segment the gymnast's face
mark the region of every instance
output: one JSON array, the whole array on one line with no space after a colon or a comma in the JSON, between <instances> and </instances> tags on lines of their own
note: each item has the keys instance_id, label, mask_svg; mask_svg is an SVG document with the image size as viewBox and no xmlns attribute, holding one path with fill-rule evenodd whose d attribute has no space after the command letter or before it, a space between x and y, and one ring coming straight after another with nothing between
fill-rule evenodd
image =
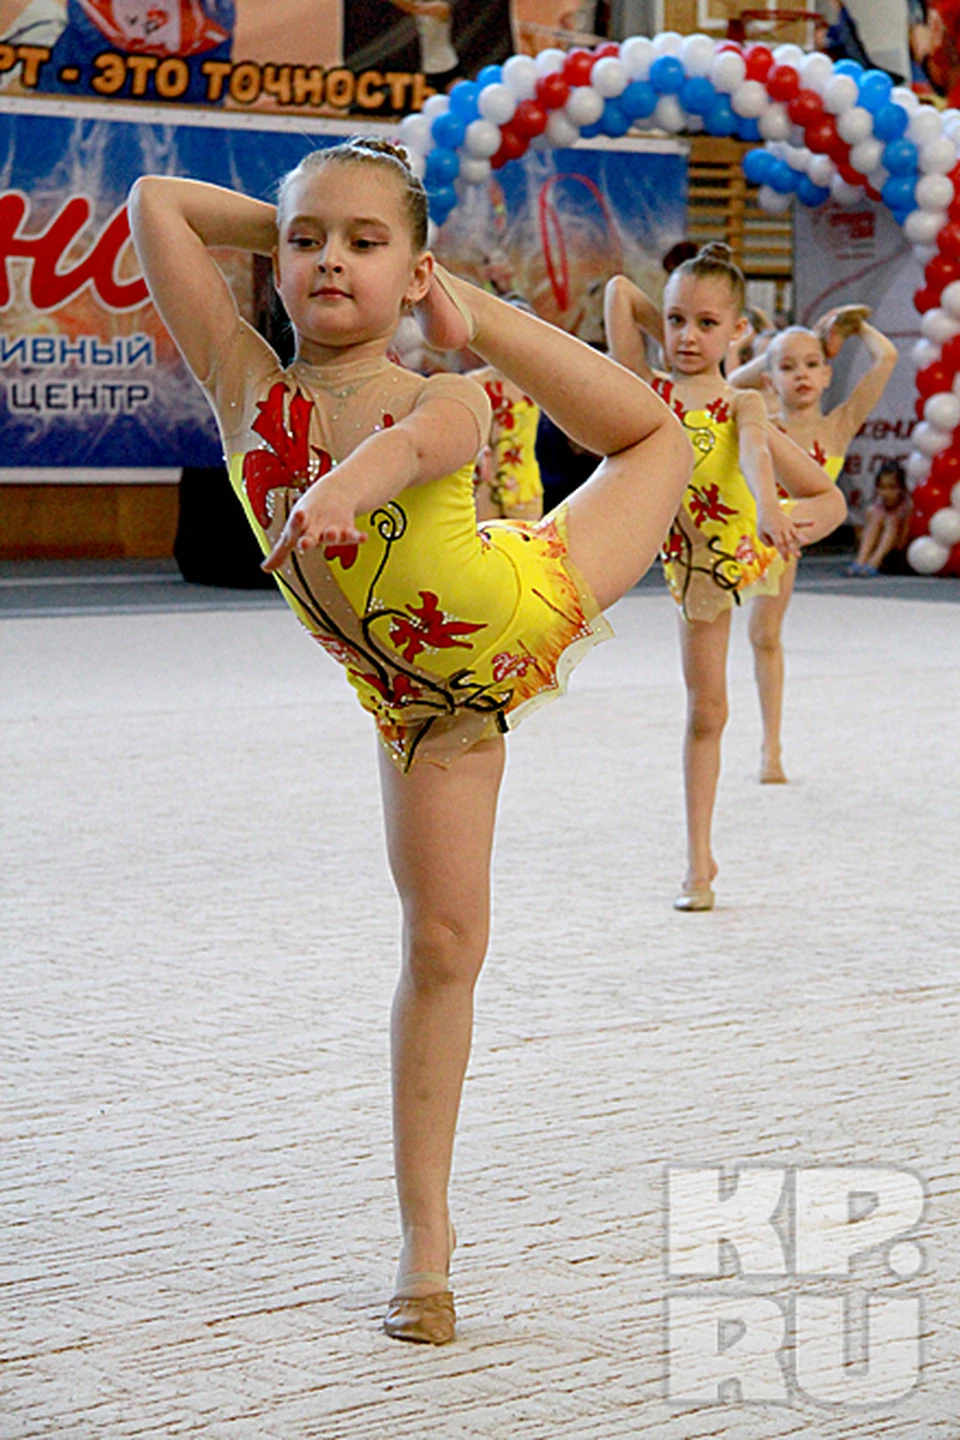
<instances>
[{"instance_id":1,"label":"gymnast's face","mask_svg":"<svg viewBox=\"0 0 960 1440\"><path fill-rule=\"evenodd\" d=\"M299 337L336 350L352 345L389 340L397 326L404 301L414 302L424 297L429 280L429 262L415 255L400 183L371 163L330 163L305 172L293 181L284 197L275 267L278 290Z\"/></svg>"},{"instance_id":2,"label":"gymnast's face","mask_svg":"<svg viewBox=\"0 0 960 1440\"><path fill-rule=\"evenodd\" d=\"M829 385L832 373L817 336L812 331L796 330L774 338L767 353L767 363L770 382L785 411L794 412L819 409L822 395Z\"/></svg>"},{"instance_id":3,"label":"gymnast's face","mask_svg":"<svg viewBox=\"0 0 960 1440\"><path fill-rule=\"evenodd\" d=\"M664 346L671 369L680 375L691 376L717 371L731 342L739 341L746 330L747 321L740 314L732 288L724 276L704 276L675 272L668 281L664 294Z\"/></svg>"}]
</instances>

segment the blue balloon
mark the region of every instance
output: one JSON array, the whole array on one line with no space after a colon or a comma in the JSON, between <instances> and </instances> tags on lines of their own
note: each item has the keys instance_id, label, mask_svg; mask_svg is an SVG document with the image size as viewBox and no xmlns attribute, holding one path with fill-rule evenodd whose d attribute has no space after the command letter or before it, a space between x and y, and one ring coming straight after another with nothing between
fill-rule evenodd
<instances>
[{"instance_id":1,"label":"blue balloon","mask_svg":"<svg viewBox=\"0 0 960 1440\"><path fill-rule=\"evenodd\" d=\"M888 103L893 86L891 78L884 71L874 69L866 71L858 80L859 90L858 104L873 114Z\"/></svg>"},{"instance_id":2,"label":"blue balloon","mask_svg":"<svg viewBox=\"0 0 960 1440\"><path fill-rule=\"evenodd\" d=\"M802 174L801 178L796 187L797 196L804 204L810 207L816 207L826 202L830 197L830 189L816 185L808 175Z\"/></svg>"},{"instance_id":3,"label":"blue balloon","mask_svg":"<svg viewBox=\"0 0 960 1440\"><path fill-rule=\"evenodd\" d=\"M649 82L655 91L659 94L677 94L681 89L686 78L682 62L674 56L664 55L657 58L650 67Z\"/></svg>"},{"instance_id":4,"label":"blue balloon","mask_svg":"<svg viewBox=\"0 0 960 1440\"><path fill-rule=\"evenodd\" d=\"M465 134L465 124L448 110L436 116L432 122L431 131L432 137L436 146L452 150L456 150L464 142Z\"/></svg>"},{"instance_id":5,"label":"blue balloon","mask_svg":"<svg viewBox=\"0 0 960 1440\"><path fill-rule=\"evenodd\" d=\"M911 209L895 209L890 212L895 221L902 227L910 214L915 212Z\"/></svg>"},{"instance_id":6,"label":"blue balloon","mask_svg":"<svg viewBox=\"0 0 960 1440\"><path fill-rule=\"evenodd\" d=\"M742 166L745 177L750 184L758 186L767 183L777 161L775 157L767 149L759 148L748 152L743 159Z\"/></svg>"},{"instance_id":7,"label":"blue balloon","mask_svg":"<svg viewBox=\"0 0 960 1440\"><path fill-rule=\"evenodd\" d=\"M890 142L885 145L882 154L882 164L892 176L915 174L918 167L918 152L915 144L904 137Z\"/></svg>"},{"instance_id":8,"label":"blue balloon","mask_svg":"<svg viewBox=\"0 0 960 1440\"><path fill-rule=\"evenodd\" d=\"M732 110L729 101L725 95L717 95L711 105L704 118L705 128L709 134L717 136L730 136L736 132L738 118Z\"/></svg>"},{"instance_id":9,"label":"blue balloon","mask_svg":"<svg viewBox=\"0 0 960 1440\"><path fill-rule=\"evenodd\" d=\"M599 120L581 128L580 132L581 138L592 138L603 133L603 116Z\"/></svg>"},{"instance_id":10,"label":"blue balloon","mask_svg":"<svg viewBox=\"0 0 960 1440\"><path fill-rule=\"evenodd\" d=\"M603 133L612 137L619 137L625 135L630 127L631 121L624 111L618 100L611 98L606 100L600 121Z\"/></svg>"},{"instance_id":11,"label":"blue balloon","mask_svg":"<svg viewBox=\"0 0 960 1440\"><path fill-rule=\"evenodd\" d=\"M634 80L625 89L619 98L619 103L624 113L632 120L646 117L652 114L657 104L657 94L649 83L639 80Z\"/></svg>"},{"instance_id":12,"label":"blue balloon","mask_svg":"<svg viewBox=\"0 0 960 1440\"><path fill-rule=\"evenodd\" d=\"M707 77L697 76L686 79L678 94L678 101L688 113L702 116L706 114L716 97L716 91Z\"/></svg>"},{"instance_id":13,"label":"blue balloon","mask_svg":"<svg viewBox=\"0 0 960 1440\"><path fill-rule=\"evenodd\" d=\"M788 194L796 191L802 172L795 171L783 160L775 160L769 177L766 183L779 194Z\"/></svg>"},{"instance_id":14,"label":"blue balloon","mask_svg":"<svg viewBox=\"0 0 960 1440\"><path fill-rule=\"evenodd\" d=\"M909 114L904 107L894 102L890 102L883 105L873 113L873 129L875 138L886 142L900 139L905 133L909 123Z\"/></svg>"},{"instance_id":15,"label":"blue balloon","mask_svg":"<svg viewBox=\"0 0 960 1440\"><path fill-rule=\"evenodd\" d=\"M915 207L915 200L916 180L914 175L900 174L891 174L883 186L881 192L883 201L893 211L908 211Z\"/></svg>"},{"instance_id":16,"label":"blue balloon","mask_svg":"<svg viewBox=\"0 0 960 1440\"><path fill-rule=\"evenodd\" d=\"M425 175L424 180L428 189L432 186L441 188L451 184L459 173L460 159L454 150L438 146L431 150L426 157Z\"/></svg>"},{"instance_id":17,"label":"blue balloon","mask_svg":"<svg viewBox=\"0 0 960 1440\"><path fill-rule=\"evenodd\" d=\"M762 137L758 122L755 118L737 116L737 134L740 139L747 142L759 141Z\"/></svg>"},{"instance_id":18,"label":"blue balloon","mask_svg":"<svg viewBox=\"0 0 960 1440\"><path fill-rule=\"evenodd\" d=\"M851 59L842 59L834 64L833 75L844 74L849 75L859 82L860 77L864 72L864 67L857 62Z\"/></svg>"},{"instance_id":19,"label":"blue balloon","mask_svg":"<svg viewBox=\"0 0 960 1440\"><path fill-rule=\"evenodd\" d=\"M433 187L426 187L428 202L429 215L438 225L442 225L457 203L457 194L452 185L441 185Z\"/></svg>"},{"instance_id":20,"label":"blue balloon","mask_svg":"<svg viewBox=\"0 0 960 1440\"><path fill-rule=\"evenodd\" d=\"M458 82L449 93L449 112L455 116L466 126L479 116L477 101L481 87L475 82L464 80Z\"/></svg>"},{"instance_id":21,"label":"blue balloon","mask_svg":"<svg viewBox=\"0 0 960 1440\"><path fill-rule=\"evenodd\" d=\"M489 85L502 82L502 68L498 65L493 64L483 67L477 74L475 83L481 89Z\"/></svg>"}]
</instances>

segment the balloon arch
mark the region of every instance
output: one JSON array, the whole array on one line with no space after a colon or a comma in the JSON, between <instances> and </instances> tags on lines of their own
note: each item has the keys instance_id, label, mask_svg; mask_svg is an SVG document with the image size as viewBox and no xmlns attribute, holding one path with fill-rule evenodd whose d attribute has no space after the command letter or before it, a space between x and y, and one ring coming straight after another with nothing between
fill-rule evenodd
<instances>
[{"instance_id":1,"label":"balloon arch","mask_svg":"<svg viewBox=\"0 0 960 1440\"><path fill-rule=\"evenodd\" d=\"M922 105L910 89L895 87L887 74L788 45L771 48L668 32L604 45L593 51L548 49L533 57L518 54L427 100L421 112L404 118L399 130L428 191L431 219L442 225L466 186L483 184L496 168L534 148L567 147L581 136L622 137L638 121L677 134L705 133L759 143L744 155L743 170L764 210L782 214L797 200L813 208L829 200L848 207L867 198L887 206L925 267L925 284L915 297L922 337L912 351L917 370L917 416L907 470L914 487L913 539L907 554L913 569L924 574L960 574L960 152L960 112Z\"/></svg>"}]
</instances>

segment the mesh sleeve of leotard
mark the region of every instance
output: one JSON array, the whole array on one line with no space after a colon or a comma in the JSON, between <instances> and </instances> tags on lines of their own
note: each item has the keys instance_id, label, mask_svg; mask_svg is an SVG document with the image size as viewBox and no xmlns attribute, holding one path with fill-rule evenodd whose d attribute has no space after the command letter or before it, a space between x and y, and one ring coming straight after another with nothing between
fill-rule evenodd
<instances>
[{"instance_id":1,"label":"mesh sleeve of leotard","mask_svg":"<svg viewBox=\"0 0 960 1440\"><path fill-rule=\"evenodd\" d=\"M489 399L481 386L467 376L448 374L438 374L427 379L417 397L414 408L435 399L452 400L464 407L472 416L477 428L477 450L486 444L489 436L492 412Z\"/></svg>"}]
</instances>

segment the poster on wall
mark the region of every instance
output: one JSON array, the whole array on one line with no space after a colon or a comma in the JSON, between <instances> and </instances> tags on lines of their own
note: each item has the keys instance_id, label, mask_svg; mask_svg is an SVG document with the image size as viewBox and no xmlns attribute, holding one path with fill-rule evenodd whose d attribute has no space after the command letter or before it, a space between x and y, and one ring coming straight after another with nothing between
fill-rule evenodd
<instances>
[{"instance_id":1,"label":"poster on wall","mask_svg":"<svg viewBox=\"0 0 960 1440\"><path fill-rule=\"evenodd\" d=\"M461 78L472 78L483 66L503 62L528 35L527 9L542 19L541 0L329 0L95 0L0 0L0 88L12 94L54 95L336 115L395 116L419 109L426 98ZM539 48L551 41L550 26L535 25Z\"/></svg>"},{"instance_id":2,"label":"poster on wall","mask_svg":"<svg viewBox=\"0 0 960 1440\"><path fill-rule=\"evenodd\" d=\"M233 186L257 198L273 199L279 178L315 146L333 143L357 128L316 120L296 129L280 118L205 114L200 123L170 124L169 112L85 105L69 115L47 113L37 102L19 101L0 116L0 428L4 444L0 479L14 479L25 471L104 470L136 480L138 471L219 464L219 441L205 401L151 305L129 238L125 201L132 182L144 172L177 175ZM539 312L590 340L597 339L604 281L623 268L644 284L658 275L660 255L683 230L686 160L682 144L631 142L622 150L598 140L580 149L527 154L467 198L442 227L437 248L451 267L506 292L522 293ZM254 320L253 266L249 256L223 250L217 254L244 314Z\"/></svg>"},{"instance_id":3,"label":"poster on wall","mask_svg":"<svg viewBox=\"0 0 960 1440\"><path fill-rule=\"evenodd\" d=\"M851 518L859 523L873 493L873 478L883 460L905 461L910 451L910 435L917 422L915 372L909 353L919 337L919 317L912 298L923 283L923 271L902 231L885 208L871 206L849 210L829 203L817 209L796 206L794 247L796 322L808 326L831 306L861 302L872 307L871 322L897 345L901 357L881 400L850 447L841 480L851 508ZM845 398L870 363L864 346L854 338L847 341L833 365L833 383L824 400L825 409Z\"/></svg>"}]
</instances>

